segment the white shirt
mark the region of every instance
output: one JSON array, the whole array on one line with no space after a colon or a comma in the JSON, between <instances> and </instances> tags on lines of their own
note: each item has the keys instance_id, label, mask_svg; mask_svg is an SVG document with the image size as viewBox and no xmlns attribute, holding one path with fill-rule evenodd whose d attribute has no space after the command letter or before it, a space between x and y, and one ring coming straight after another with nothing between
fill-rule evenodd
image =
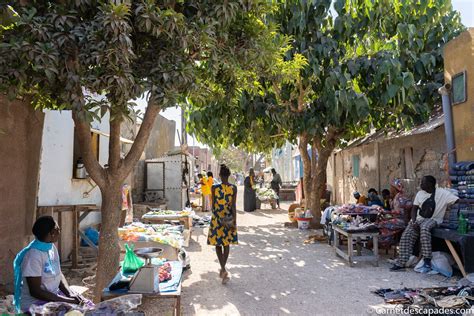
<instances>
[{"instance_id":1,"label":"white shirt","mask_svg":"<svg viewBox=\"0 0 474 316\"><path fill-rule=\"evenodd\" d=\"M21 297L21 309L26 312L33 303L40 300L31 296L26 278L27 277L41 277L41 288L47 291L57 294L59 290L59 286L61 281L61 275L59 255L55 246L53 245L52 249L48 252L44 252L36 249L30 249L25 255L21 267L22 271L23 283Z\"/></svg>"},{"instance_id":2,"label":"white shirt","mask_svg":"<svg viewBox=\"0 0 474 316\"><path fill-rule=\"evenodd\" d=\"M438 224L438 225L442 223L447 207L457 201L459 198L448 190L440 188L436 188L435 197L435 201L436 205L435 210L432 217ZM424 190L420 190L416 195L415 199L413 204L421 208L422 204L432 195ZM423 219L418 212L417 221Z\"/></svg>"}]
</instances>

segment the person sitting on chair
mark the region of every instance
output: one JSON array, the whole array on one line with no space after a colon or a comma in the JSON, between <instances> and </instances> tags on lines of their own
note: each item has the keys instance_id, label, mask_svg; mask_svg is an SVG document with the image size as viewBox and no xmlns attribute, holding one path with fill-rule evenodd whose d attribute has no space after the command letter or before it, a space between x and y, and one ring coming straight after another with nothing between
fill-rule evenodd
<instances>
[{"instance_id":1,"label":"person sitting on chair","mask_svg":"<svg viewBox=\"0 0 474 316\"><path fill-rule=\"evenodd\" d=\"M431 271L431 260L432 256L431 239L431 230L442 223L445 212L448 206L455 203L459 198L447 190L440 188L436 188L436 179L429 175L422 178L420 186L421 190L416 195L413 205L411 215L411 219L407 227L403 233L400 242L400 253L395 264L389 270L394 271L405 270L405 265L413 251L414 245L418 238L420 238L421 248L421 253L424 261L422 272L426 273Z\"/></svg>"}]
</instances>

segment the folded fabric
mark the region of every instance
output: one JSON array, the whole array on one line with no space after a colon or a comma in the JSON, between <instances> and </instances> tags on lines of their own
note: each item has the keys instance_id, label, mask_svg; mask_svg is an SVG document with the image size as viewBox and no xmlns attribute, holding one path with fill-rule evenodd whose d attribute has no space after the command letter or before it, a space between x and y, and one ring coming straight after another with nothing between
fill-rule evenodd
<instances>
[{"instance_id":1,"label":"folded fabric","mask_svg":"<svg viewBox=\"0 0 474 316\"><path fill-rule=\"evenodd\" d=\"M466 171L474 169L474 162L470 161L465 161L467 162L458 162L454 164L453 169L455 170L459 170Z\"/></svg>"}]
</instances>

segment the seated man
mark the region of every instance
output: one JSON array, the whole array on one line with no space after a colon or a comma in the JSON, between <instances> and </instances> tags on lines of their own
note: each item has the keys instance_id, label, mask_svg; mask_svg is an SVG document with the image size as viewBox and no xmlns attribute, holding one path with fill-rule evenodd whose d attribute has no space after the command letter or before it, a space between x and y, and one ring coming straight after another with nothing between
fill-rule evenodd
<instances>
[{"instance_id":1,"label":"seated man","mask_svg":"<svg viewBox=\"0 0 474 316\"><path fill-rule=\"evenodd\" d=\"M420 187L421 189L417 194L414 201L411 214L411 219L407 227L403 233L400 242L400 253L395 265L391 267L390 271L396 271L405 269L405 265L413 251L416 240L420 237L421 249L421 253L424 261L423 270L424 273L431 271L431 259L432 255L431 242L431 230L438 225L442 223L445 212L448 206L456 202L459 198L446 189L436 188L436 179L432 176L426 176L422 178ZM434 211L431 217L422 216L424 210L433 208L434 207ZM434 193L434 205L433 205L430 200ZM424 205L425 201L428 205Z\"/></svg>"},{"instance_id":2,"label":"seated man","mask_svg":"<svg viewBox=\"0 0 474 316\"><path fill-rule=\"evenodd\" d=\"M360 204L367 205L367 198L363 195L362 195L358 192L357 191L353 193L353 195L356 200L356 204Z\"/></svg>"},{"instance_id":3,"label":"seated man","mask_svg":"<svg viewBox=\"0 0 474 316\"><path fill-rule=\"evenodd\" d=\"M379 196L378 197L378 193L374 188L370 188L368 192L368 206L377 205L383 207L383 204Z\"/></svg>"},{"instance_id":4,"label":"seated man","mask_svg":"<svg viewBox=\"0 0 474 316\"><path fill-rule=\"evenodd\" d=\"M18 313L23 312L28 312L30 305L34 304L39 305L49 302L64 302L76 304L83 302L81 297L72 293L69 289L68 285L61 271L58 251L54 245L58 240L60 232L60 228L51 216L43 216L38 218L34 224L32 229L35 239L25 248L18 253L14 261L15 287L14 303Z\"/></svg>"}]
</instances>

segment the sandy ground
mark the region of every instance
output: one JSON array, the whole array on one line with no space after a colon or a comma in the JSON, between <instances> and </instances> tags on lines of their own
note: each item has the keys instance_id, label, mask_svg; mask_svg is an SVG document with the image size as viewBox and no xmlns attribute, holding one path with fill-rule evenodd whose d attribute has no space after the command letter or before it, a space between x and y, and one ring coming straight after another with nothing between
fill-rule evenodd
<instances>
[{"instance_id":1,"label":"sandy ground","mask_svg":"<svg viewBox=\"0 0 474 316\"><path fill-rule=\"evenodd\" d=\"M182 311L185 315L368 315L367 310L372 306L382 303L382 299L369 292L378 288L428 287L452 284L456 279L447 279L439 275L429 276L413 272L389 272L388 256L382 259L378 268L369 263L360 263L352 268L334 254L334 250L326 243L303 245L304 238L316 231L303 231L284 227L283 223L288 221L286 211L265 209L252 213L238 212L238 227L239 245L231 247L228 268L232 275L231 281L226 285L222 285L218 276L218 262L213 248L206 244L207 229L195 229L188 249L191 260L191 270L185 274L182 298ZM161 303L145 301L141 308L149 315L166 314L171 310ZM242 193L240 189L238 209L242 209Z\"/></svg>"}]
</instances>

